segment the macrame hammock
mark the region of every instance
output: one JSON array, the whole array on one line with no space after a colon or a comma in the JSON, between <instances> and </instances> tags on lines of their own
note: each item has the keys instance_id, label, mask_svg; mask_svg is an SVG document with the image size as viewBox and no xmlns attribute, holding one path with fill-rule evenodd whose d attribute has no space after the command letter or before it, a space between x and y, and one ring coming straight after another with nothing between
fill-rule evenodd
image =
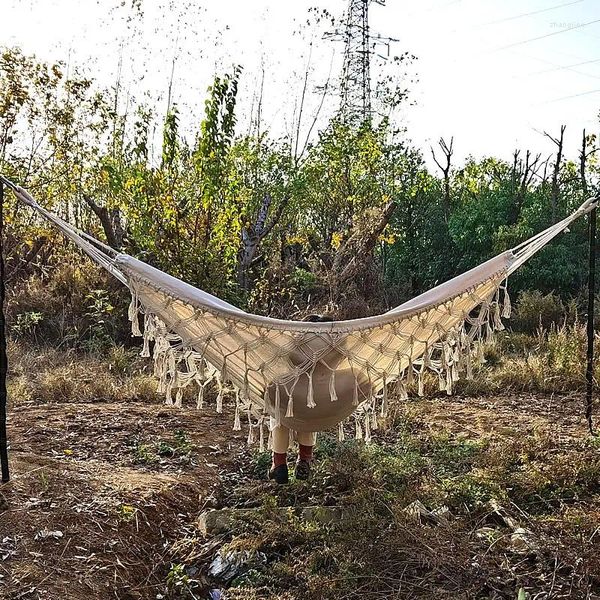
<instances>
[{"instance_id":1,"label":"macrame hammock","mask_svg":"<svg viewBox=\"0 0 600 600\"><path fill-rule=\"evenodd\" d=\"M484 346L496 330L503 330L502 317L509 318L511 309L506 278L573 222L596 206L597 199L586 200L576 212L525 242L383 314L359 319L322 323L287 321L248 313L128 255L116 251L74 227L38 204L27 191L5 180L18 198L46 218L91 258L128 287L132 297L129 312L133 335L143 337L142 356L154 358L154 371L167 404L182 407L185 388L192 388L198 410L204 407L207 385L216 385L216 412L222 412L224 394L232 391L235 398L234 430L241 430L244 420L248 428L248 444L257 441L265 448L265 425L283 425L294 431L321 431L337 425L339 438L344 440L344 423L353 418L355 437L370 442L372 432L388 411L388 396L394 386L400 399L407 399L407 387L414 383L422 396L425 372L430 369L439 379L439 388L449 395L462 372L470 379L475 359L482 362Z\"/></svg>"}]
</instances>

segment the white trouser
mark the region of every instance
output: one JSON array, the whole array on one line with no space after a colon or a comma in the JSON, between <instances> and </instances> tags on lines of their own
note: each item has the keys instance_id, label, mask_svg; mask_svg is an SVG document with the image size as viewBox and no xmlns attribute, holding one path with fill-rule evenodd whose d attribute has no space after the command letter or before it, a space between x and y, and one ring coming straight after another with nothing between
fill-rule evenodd
<instances>
[{"instance_id":1,"label":"white trouser","mask_svg":"<svg viewBox=\"0 0 600 600\"><path fill-rule=\"evenodd\" d=\"M282 425L277 426L272 423L271 425L272 439L272 450L276 453L287 453L291 441L295 439L300 444L308 446L314 446L316 441L316 432L292 432L286 427Z\"/></svg>"}]
</instances>

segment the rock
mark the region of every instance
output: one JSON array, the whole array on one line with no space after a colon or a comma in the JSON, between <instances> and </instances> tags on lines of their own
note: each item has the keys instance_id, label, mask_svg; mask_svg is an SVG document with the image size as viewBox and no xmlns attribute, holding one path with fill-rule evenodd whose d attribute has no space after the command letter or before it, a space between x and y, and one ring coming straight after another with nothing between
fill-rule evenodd
<instances>
[{"instance_id":1,"label":"rock","mask_svg":"<svg viewBox=\"0 0 600 600\"><path fill-rule=\"evenodd\" d=\"M507 527L513 531L517 529L518 525L516 521L494 500L489 500L488 506L490 510L488 518L499 525Z\"/></svg>"},{"instance_id":2,"label":"rock","mask_svg":"<svg viewBox=\"0 0 600 600\"><path fill-rule=\"evenodd\" d=\"M417 520L425 519L431 516L431 512L425 507L421 501L415 500L403 509L403 512L408 516L413 518Z\"/></svg>"},{"instance_id":3,"label":"rock","mask_svg":"<svg viewBox=\"0 0 600 600\"><path fill-rule=\"evenodd\" d=\"M329 506L312 506L301 509L299 516L303 521L315 522L321 525L328 525L338 523L342 521L345 515L344 511L341 507Z\"/></svg>"},{"instance_id":4,"label":"rock","mask_svg":"<svg viewBox=\"0 0 600 600\"><path fill-rule=\"evenodd\" d=\"M249 551L231 551L224 554L218 553L210 564L209 571L209 575L224 581L229 581L249 570L258 568L266 564L267 558L265 554L261 552Z\"/></svg>"},{"instance_id":5,"label":"rock","mask_svg":"<svg viewBox=\"0 0 600 600\"><path fill-rule=\"evenodd\" d=\"M58 530L56 531L50 531L45 529L40 531L35 535L34 539L36 540L57 539L61 539L63 536L63 532Z\"/></svg>"},{"instance_id":6,"label":"rock","mask_svg":"<svg viewBox=\"0 0 600 600\"><path fill-rule=\"evenodd\" d=\"M207 510L201 514L197 522L197 526L204 535L217 535L232 532L242 523L249 518L259 515L259 509L249 508ZM283 517L293 515L304 521L314 522L320 525L328 525L341 522L346 514L342 507L328 506L309 506L298 508L282 507L275 509L275 512Z\"/></svg>"},{"instance_id":7,"label":"rock","mask_svg":"<svg viewBox=\"0 0 600 600\"><path fill-rule=\"evenodd\" d=\"M441 523L448 523L452 518L452 514L447 506L442 506L431 511L431 515Z\"/></svg>"},{"instance_id":8,"label":"rock","mask_svg":"<svg viewBox=\"0 0 600 600\"><path fill-rule=\"evenodd\" d=\"M252 511L249 509L216 509L203 512L198 519L198 527L203 534L208 535L214 535L231 531L235 528L235 524L241 515Z\"/></svg>"},{"instance_id":9,"label":"rock","mask_svg":"<svg viewBox=\"0 0 600 600\"><path fill-rule=\"evenodd\" d=\"M448 507L444 506L438 508L431 511L419 500L416 500L403 509L403 512L410 517L421 522L426 522L439 525L448 523L452 515Z\"/></svg>"},{"instance_id":10,"label":"rock","mask_svg":"<svg viewBox=\"0 0 600 600\"><path fill-rule=\"evenodd\" d=\"M502 535L498 530L491 527L481 527L475 531L475 536L479 539L487 543L492 543L498 539Z\"/></svg>"},{"instance_id":11,"label":"rock","mask_svg":"<svg viewBox=\"0 0 600 600\"><path fill-rule=\"evenodd\" d=\"M539 543L534 533L530 530L523 528L517 528L510 537L510 550L518 554L525 555L534 555L539 554L540 550Z\"/></svg>"}]
</instances>

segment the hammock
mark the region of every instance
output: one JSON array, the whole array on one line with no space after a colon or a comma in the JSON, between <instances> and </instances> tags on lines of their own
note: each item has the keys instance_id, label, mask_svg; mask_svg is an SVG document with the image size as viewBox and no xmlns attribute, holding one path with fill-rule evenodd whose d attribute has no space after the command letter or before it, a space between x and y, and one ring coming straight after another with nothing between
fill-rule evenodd
<instances>
[{"instance_id":1,"label":"hammock","mask_svg":"<svg viewBox=\"0 0 600 600\"><path fill-rule=\"evenodd\" d=\"M575 220L595 207L599 199L589 199L568 217L516 247L427 292L383 314L360 319L322 323L286 321L248 313L128 255L120 253L75 228L39 205L26 191L4 179L19 199L50 221L92 259L129 287L132 297L129 312L133 335L143 337L142 356L153 357L159 391L165 394L167 404L182 407L184 388L193 387L197 408L202 409L207 385L216 385L216 411L223 411L223 395L229 390L235 394L234 430L241 430L242 419L248 422L248 443L258 440L263 449L265 419L297 431L320 431L338 425L339 438L344 439L344 422L354 417L355 437L369 441L381 418L386 416L392 385L401 399L407 399L407 386L415 381L419 395L423 394L424 374L427 369L438 375L440 389L449 394L462 372L470 379L474 360L483 360L483 348L496 330L503 330L502 317L510 317L510 301L506 285L507 277Z\"/></svg>"}]
</instances>

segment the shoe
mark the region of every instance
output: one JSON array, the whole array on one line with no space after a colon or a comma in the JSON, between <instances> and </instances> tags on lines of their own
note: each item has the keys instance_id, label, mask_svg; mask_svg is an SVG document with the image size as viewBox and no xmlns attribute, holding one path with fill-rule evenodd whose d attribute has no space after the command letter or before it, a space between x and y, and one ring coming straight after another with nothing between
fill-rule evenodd
<instances>
[{"instance_id":1,"label":"shoe","mask_svg":"<svg viewBox=\"0 0 600 600\"><path fill-rule=\"evenodd\" d=\"M278 484L287 484L289 481L288 469L287 464L283 464L276 467L271 468L268 473L268 478L275 481Z\"/></svg>"},{"instance_id":2,"label":"shoe","mask_svg":"<svg viewBox=\"0 0 600 600\"><path fill-rule=\"evenodd\" d=\"M304 460L298 460L296 464L295 471L295 478L298 480L308 480L310 475L311 467L311 462Z\"/></svg>"}]
</instances>

